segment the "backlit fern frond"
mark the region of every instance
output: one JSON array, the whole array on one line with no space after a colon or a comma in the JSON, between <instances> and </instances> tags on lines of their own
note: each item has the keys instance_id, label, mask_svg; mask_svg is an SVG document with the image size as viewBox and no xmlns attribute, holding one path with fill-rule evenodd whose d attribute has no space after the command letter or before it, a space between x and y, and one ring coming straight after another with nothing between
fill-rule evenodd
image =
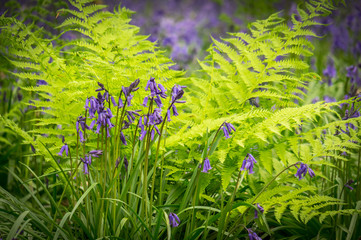
<instances>
[{"instance_id":1,"label":"backlit fern frond","mask_svg":"<svg viewBox=\"0 0 361 240\"><path fill-rule=\"evenodd\" d=\"M58 36L49 36L59 40L53 45L52 39L44 37L43 30L28 26L15 19L9 18L9 24L2 27L1 38L17 39L16 43L9 41L6 46L9 51L5 58L18 70L12 74L26 83L20 85L25 90L37 93L37 99L33 100L31 104L46 117L37 118L37 125L42 127L31 132L36 135L43 141L47 142L41 134L46 134L50 137L64 135L68 143L76 143L76 134L75 123L77 118L84 113L85 99L96 94L97 82L103 83L115 98L119 95L122 86L127 86L136 79L140 79L140 91L134 97L134 106L139 105L142 101L141 96L145 95L144 88L150 77L155 77L158 81L165 82L168 90L175 84L176 80L182 73L168 68L174 64L158 50L154 43L146 40L146 36L137 35L139 28L129 24L131 11L118 7L113 14L103 10L105 6L101 5L88 4L89 1L70 1L71 9L64 8L57 10L60 16L69 16L56 29L63 32ZM80 37L69 41L59 39L63 34L75 34ZM48 146L52 149L60 148L61 141L56 141L54 146ZM38 80L45 80L46 85L37 85Z\"/></svg>"}]
</instances>

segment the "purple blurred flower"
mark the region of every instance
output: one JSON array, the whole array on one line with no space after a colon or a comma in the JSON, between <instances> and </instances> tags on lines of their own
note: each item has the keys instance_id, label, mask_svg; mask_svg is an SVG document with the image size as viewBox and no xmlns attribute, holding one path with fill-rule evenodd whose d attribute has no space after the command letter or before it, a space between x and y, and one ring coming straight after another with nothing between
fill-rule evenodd
<instances>
[{"instance_id":1,"label":"purple blurred flower","mask_svg":"<svg viewBox=\"0 0 361 240\"><path fill-rule=\"evenodd\" d=\"M251 240L262 240L257 234L250 229L247 229L249 238Z\"/></svg>"},{"instance_id":2,"label":"purple blurred flower","mask_svg":"<svg viewBox=\"0 0 361 240\"><path fill-rule=\"evenodd\" d=\"M127 145L127 143L123 132L120 132L120 138L123 144L126 145Z\"/></svg>"},{"instance_id":3,"label":"purple blurred flower","mask_svg":"<svg viewBox=\"0 0 361 240\"><path fill-rule=\"evenodd\" d=\"M242 164L242 166L240 170L242 171L249 170L249 173L252 174L254 173L253 169L254 167L254 163L258 163L257 162L253 156L251 155L253 154L248 153L245 158Z\"/></svg>"},{"instance_id":4,"label":"purple blurred flower","mask_svg":"<svg viewBox=\"0 0 361 240\"><path fill-rule=\"evenodd\" d=\"M89 155L93 156L94 157L100 157L101 154L102 156L103 152L102 150L91 150L90 152L89 150Z\"/></svg>"},{"instance_id":5,"label":"purple blurred flower","mask_svg":"<svg viewBox=\"0 0 361 240\"><path fill-rule=\"evenodd\" d=\"M111 100L114 106L114 107L118 107L118 106L113 96L111 96Z\"/></svg>"},{"instance_id":6,"label":"purple blurred flower","mask_svg":"<svg viewBox=\"0 0 361 240\"><path fill-rule=\"evenodd\" d=\"M175 227L179 226L180 222L180 220L178 216L174 213L170 213L169 216L170 225L173 227Z\"/></svg>"},{"instance_id":7,"label":"purple blurred flower","mask_svg":"<svg viewBox=\"0 0 361 240\"><path fill-rule=\"evenodd\" d=\"M77 120L76 125L77 132L79 132L80 128L79 130L79 124L81 128L84 132L86 127L87 128L85 121L86 119L85 117L79 116Z\"/></svg>"},{"instance_id":8,"label":"purple blurred flower","mask_svg":"<svg viewBox=\"0 0 361 240\"><path fill-rule=\"evenodd\" d=\"M89 172L89 167L91 164L91 156L89 155L85 155L85 158L80 157L80 158L84 165L83 164L83 168L84 174L88 174Z\"/></svg>"},{"instance_id":9,"label":"purple blurred flower","mask_svg":"<svg viewBox=\"0 0 361 240\"><path fill-rule=\"evenodd\" d=\"M81 131L79 131L80 142L85 142L84 135L83 137L83 132Z\"/></svg>"},{"instance_id":10,"label":"purple blurred flower","mask_svg":"<svg viewBox=\"0 0 361 240\"><path fill-rule=\"evenodd\" d=\"M131 83L129 87L122 87L122 90L124 94L125 98L127 102L127 106L131 106L131 101L133 97L134 96L130 93L137 91L139 88L140 87L136 87L139 85L140 81L141 80L137 79L135 81Z\"/></svg>"},{"instance_id":11,"label":"purple blurred flower","mask_svg":"<svg viewBox=\"0 0 361 240\"><path fill-rule=\"evenodd\" d=\"M65 149L66 155L67 157L68 155L68 151L69 149L67 144L65 143L61 148L59 153L57 154L60 156L62 156Z\"/></svg>"},{"instance_id":12,"label":"purple blurred flower","mask_svg":"<svg viewBox=\"0 0 361 240\"><path fill-rule=\"evenodd\" d=\"M348 31L346 26L335 26L333 23L330 27L331 33L333 37L333 47L332 45L333 50L337 50L340 49L346 52L350 49L349 48L351 41Z\"/></svg>"},{"instance_id":13,"label":"purple blurred flower","mask_svg":"<svg viewBox=\"0 0 361 240\"><path fill-rule=\"evenodd\" d=\"M316 97L312 100L312 104L314 104L320 100L319 97Z\"/></svg>"},{"instance_id":14,"label":"purple blurred flower","mask_svg":"<svg viewBox=\"0 0 361 240\"><path fill-rule=\"evenodd\" d=\"M326 78L326 82L328 83L328 86L332 86L332 79L336 77L336 73L337 73L335 68L334 68L333 64L329 64L323 72L323 74Z\"/></svg>"},{"instance_id":15,"label":"purple blurred flower","mask_svg":"<svg viewBox=\"0 0 361 240\"><path fill-rule=\"evenodd\" d=\"M124 165L126 172L128 169L128 165L129 163L126 157L125 155L123 161L124 159Z\"/></svg>"},{"instance_id":16,"label":"purple blurred flower","mask_svg":"<svg viewBox=\"0 0 361 240\"><path fill-rule=\"evenodd\" d=\"M118 167L120 163L120 157L118 157L115 164L115 168L119 168Z\"/></svg>"},{"instance_id":17,"label":"purple blurred flower","mask_svg":"<svg viewBox=\"0 0 361 240\"><path fill-rule=\"evenodd\" d=\"M36 153L36 151L33 145L31 143L30 146L33 153Z\"/></svg>"},{"instance_id":18,"label":"purple blurred flower","mask_svg":"<svg viewBox=\"0 0 361 240\"><path fill-rule=\"evenodd\" d=\"M336 99L332 97L327 96L323 96L325 97L323 98L326 103L336 102Z\"/></svg>"},{"instance_id":19,"label":"purple blurred flower","mask_svg":"<svg viewBox=\"0 0 361 240\"><path fill-rule=\"evenodd\" d=\"M257 212L257 209L255 209L255 219L258 218L258 212L258 211L261 212L263 215L264 209L261 205L257 203L256 205L258 209L258 210Z\"/></svg>"},{"instance_id":20,"label":"purple blurred flower","mask_svg":"<svg viewBox=\"0 0 361 240\"><path fill-rule=\"evenodd\" d=\"M208 173L208 171L212 169L211 164L210 166L210 162L208 158L207 157L204 161L203 168L202 172L207 173Z\"/></svg>"},{"instance_id":21,"label":"purple blurred flower","mask_svg":"<svg viewBox=\"0 0 361 240\"><path fill-rule=\"evenodd\" d=\"M350 66L346 68L347 72L346 76L351 79L350 80L350 81L352 85L361 86L361 77L360 79L358 68L361 66Z\"/></svg>"},{"instance_id":22,"label":"purple blurred flower","mask_svg":"<svg viewBox=\"0 0 361 240\"><path fill-rule=\"evenodd\" d=\"M315 175L314 171L310 168L309 167L308 165L301 162L298 163L300 163L300 166L299 169L296 165L297 170L298 169L295 175L295 176L299 178L299 180L303 179L307 173L307 171L312 179Z\"/></svg>"},{"instance_id":23,"label":"purple blurred flower","mask_svg":"<svg viewBox=\"0 0 361 240\"><path fill-rule=\"evenodd\" d=\"M231 137L230 134L232 131L236 131L235 127L230 123L224 122L223 125L223 130L225 138L227 139Z\"/></svg>"},{"instance_id":24,"label":"purple blurred flower","mask_svg":"<svg viewBox=\"0 0 361 240\"><path fill-rule=\"evenodd\" d=\"M350 186L350 185L354 183L354 180L350 179L351 180L348 180L346 184L344 186L348 188L352 191L354 188Z\"/></svg>"}]
</instances>

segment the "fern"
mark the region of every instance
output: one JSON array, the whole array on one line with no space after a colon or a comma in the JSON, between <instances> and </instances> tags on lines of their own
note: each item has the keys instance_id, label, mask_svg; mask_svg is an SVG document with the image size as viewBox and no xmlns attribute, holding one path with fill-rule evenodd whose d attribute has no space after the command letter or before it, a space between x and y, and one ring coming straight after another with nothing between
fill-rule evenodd
<instances>
[{"instance_id":1,"label":"fern","mask_svg":"<svg viewBox=\"0 0 361 240\"><path fill-rule=\"evenodd\" d=\"M141 89L145 87L145 81L151 76L165 81L168 88L174 84L174 80L182 74L169 68L173 63L159 52L154 44L146 40L146 36L137 36L138 28L129 24L129 18L130 12L124 8L119 8L113 13L101 11L106 6L98 5L88 5L86 1L69 1L76 10L64 9L58 9L59 15L72 14L64 22L56 27L63 33L77 31L84 37L67 42L59 41L59 45L54 48L50 39L42 39L43 35L37 30L35 31L11 17L12 25L3 26L2 34L17 38L21 47L14 44L10 47L12 55L7 56L9 62L15 66L20 71L12 74L18 78L29 81L30 85L21 89L37 93L39 100L33 100L33 106L50 117L37 119L36 125L44 127L35 129L31 132L38 136L39 140L48 142L40 134L47 134L51 136L65 135L69 143L75 143L75 119L83 113L83 104L86 98L92 95L98 82L104 83L114 96L120 92L122 86L126 85L138 78L141 78ZM37 80L45 80L47 85L34 86ZM60 148L60 139L51 148L55 151ZM141 103L137 95L135 99L136 103ZM56 127L60 124L62 128Z\"/></svg>"}]
</instances>

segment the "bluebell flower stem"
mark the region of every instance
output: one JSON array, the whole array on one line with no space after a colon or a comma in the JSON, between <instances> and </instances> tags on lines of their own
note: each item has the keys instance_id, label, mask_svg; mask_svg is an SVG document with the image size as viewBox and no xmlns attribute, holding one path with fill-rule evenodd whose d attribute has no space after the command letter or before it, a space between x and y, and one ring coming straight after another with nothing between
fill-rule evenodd
<instances>
[{"instance_id":1,"label":"bluebell flower stem","mask_svg":"<svg viewBox=\"0 0 361 240\"><path fill-rule=\"evenodd\" d=\"M148 198L147 192L148 182L147 180L148 176L148 169L149 151L151 139L151 125L148 125L147 129L146 142L146 148L144 164L143 175L143 211L145 215L145 222L149 223L151 227L151 217L150 215L148 220L148 216L147 206ZM148 110L148 117L151 112L152 112L153 102L154 102L152 97ZM150 209L152 209L152 206L150 206Z\"/></svg>"},{"instance_id":2,"label":"bluebell flower stem","mask_svg":"<svg viewBox=\"0 0 361 240\"><path fill-rule=\"evenodd\" d=\"M117 126L115 131L116 136L115 141L115 146L116 150L115 153L116 159L119 156L120 144L117 143L120 141L120 134L122 130L122 125L126 114L124 113L127 111L125 111L127 104L127 99L125 96L125 101L123 106L122 111L119 122L119 123L116 125L119 126L119 129L117 129ZM118 115L117 113L117 117L118 119Z\"/></svg>"},{"instance_id":3,"label":"bluebell flower stem","mask_svg":"<svg viewBox=\"0 0 361 240\"><path fill-rule=\"evenodd\" d=\"M357 180L356 197L356 202L360 200L361 200L361 196L360 192L361 193L360 174L360 169L361 165L360 167L361 159L361 148L359 148L358 158L357 171Z\"/></svg>"},{"instance_id":4,"label":"bluebell flower stem","mask_svg":"<svg viewBox=\"0 0 361 240\"><path fill-rule=\"evenodd\" d=\"M160 130L160 134L158 140L157 148L156 153L155 160L153 168L152 184L151 193L150 201L151 203L153 202L154 190L155 183L156 169L158 161L159 151L161 140L161 139L163 132L164 127L167 117L168 111L166 111L166 113L163 119L163 121ZM161 182L162 180L162 175L161 177ZM152 210L153 209L149 210L152 211Z\"/></svg>"},{"instance_id":5,"label":"bluebell flower stem","mask_svg":"<svg viewBox=\"0 0 361 240\"><path fill-rule=\"evenodd\" d=\"M199 195L199 188L198 190L200 171L201 173L201 168L198 168L196 178L195 180L196 186L193 199L193 204L192 202L193 207L197 204ZM207 159L211 149L212 149L213 144L214 144L218 134L219 133L222 126L223 126L223 122L220 127L218 129L207 151L207 153L205 157L202 162L201 166L203 166L205 161L205 159ZM192 229L194 225L193 223L195 218L196 210L197 209L193 209L192 214L191 227Z\"/></svg>"},{"instance_id":6,"label":"bluebell flower stem","mask_svg":"<svg viewBox=\"0 0 361 240\"><path fill-rule=\"evenodd\" d=\"M251 204L254 204L258 198L270 185L271 184L284 172L291 168L291 167L295 166L299 164L299 162L295 163L287 167L280 172L268 182L256 196L253 200Z\"/></svg>"},{"instance_id":7,"label":"bluebell flower stem","mask_svg":"<svg viewBox=\"0 0 361 240\"><path fill-rule=\"evenodd\" d=\"M53 221L54 222L56 221L58 212L57 209L59 209L62 201L65 194L70 181L72 180L74 176L82 161L80 160L78 163L78 164L75 170L71 176L70 174L69 181L66 182L65 185L64 189L60 198L58 202L56 210L54 214ZM53 228L53 224L51 227L51 232ZM77 196L74 197L77 198ZM54 200L56 200L55 198Z\"/></svg>"},{"instance_id":8,"label":"bluebell flower stem","mask_svg":"<svg viewBox=\"0 0 361 240\"><path fill-rule=\"evenodd\" d=\"M226 208L224 212L225 216L225 220L222 230L223 228L223 231L221 233L221 238L223 238L224 232L224 229L226 229L228 222L230 214L229 212L231 211L232 206L236 193L238 190L239 186L242 182L244 178L246 171L243 171L243 174L241 175L242 170L241 172L240 170L237 178L236 185L232 194L230 201L227 203Z\"/></svg>"},{"instance_id":9,"label":"bluebell flower stem","mask_svg":"<svg viewBox=\"0 0 361 240\"><path fill-rule=\"evenodd\" d=\"M128 173L130 173L131 172L134 158L135 150L136 138L139 125L140 121L140 118L138 118L138 122L136 126L136 128L134 132L133 145L131 157L129 160Z\"/></svg>"},{"instance_id":10,"label":"bluebell flower stem","mask_svg":"<svg viewBox=\"0 0 361 240\"><path fill-rule=\"evenodd\" d=\"M192 204L193 208L191 221L190 228L191 228L190 231L191 233L194 229L195 225L194 223L196 214L196 210L195 207L197 203L198 205L199 189L199 180L201 169L199 169L201 168L197 169L197 174L195 182L196 182L195 194L194 195Z\"/></svg>"},{"instance_id":11,"label":"bluebell flower stem","mask_svg":"<svg viewBox=\"0 0 361 240\"><path fill-rule=\"evenodd\" d=\"M119 111L120 107L118 105L117 110L116 116L115 131L115 140L113 152L115 155L114 154L115 158L119 157L115 154L116 152L117 145L116 142L117 144L118 125L119 115ZM121 98L122 92L122 91L121 89L119 96L119 98ZM119 102L118 103L119 105Z\"/></svg>"}]
</instances>

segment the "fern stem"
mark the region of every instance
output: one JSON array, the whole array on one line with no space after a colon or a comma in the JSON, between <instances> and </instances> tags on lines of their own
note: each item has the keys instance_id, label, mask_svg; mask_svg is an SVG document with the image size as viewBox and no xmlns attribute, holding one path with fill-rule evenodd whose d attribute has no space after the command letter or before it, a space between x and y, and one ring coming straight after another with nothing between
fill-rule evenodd
<instances>
[{"instance_id":1,"label":"fern stem","mask_svg":"<svg viewBox=\"0 0 361 240\"><path fill-rule=\"evenodd\" d=\"M267 189L269 185L275 181L282 173L294 166L298 165L301 162L297 162L289 166L284 169L274 177L271 180L271 181L266 184L261 191L257 194L255 198L253 199L252 204L256 203L255 202L262 193Z\"/></svg>"}]
</instances>

